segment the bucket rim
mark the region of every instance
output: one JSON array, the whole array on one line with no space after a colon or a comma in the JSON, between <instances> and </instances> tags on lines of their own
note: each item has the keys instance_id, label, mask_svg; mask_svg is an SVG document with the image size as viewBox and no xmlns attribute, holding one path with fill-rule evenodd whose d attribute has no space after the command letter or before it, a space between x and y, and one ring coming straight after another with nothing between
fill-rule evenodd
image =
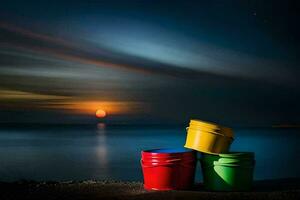
<instances>
[{"instance_id":1,"label":"bucket rim","mask_svg":"<svg viewBox=\"0 0 300 200\"><path fill-rule=\"evenodd\" d=\"M190 153L194 153L194 150L192 150L187 148L181 147L179 148L159 148L143 150L140 152L143 154L161 154L166 155L177 154Z\"/></svg>"},{"instance_id":2,"label":"bucket rim","mask_svg":"<svg viewBox=\"0 0 300 200\"><path fill-rule=\"evenodd\" d=\"M248 159L227 159L221 158L217 160L219 163L225 163L223 164L232 163L249 163L254 162L254 158Z\"/></svg>"},{"instance_id":3,"label":"bucket rim","mask_svg":"<svg viewBox=\"0 0 300 200\"><path fill-rule=\"evenodd\" d=\"M237 152L231 151L233 152L224 153L220 153L219 156L221 158L253 158L255 157L255 153L253 152Z\"/></svg>"},{"instance_id":4,"label":"bucket rim","mask_svg":"<svg viewBox=\"0 0 300 200\"><path fill-rule=\"evenodd\" d=\"M227 156L229 157L221 157L220 154L212 154L202 153L201 156L202 157L198 159L206 163L212 163L214 161L218 161L218 162L226 164L227 163L246 163L253 162L255 159L254 155L252 156L247 156L233 157ZM227 153L223 153L221 154L225 154Z\"/></svg>"},{"instance_id":5,"label":"bucket rim","mask_svg":"<svg viewBox=\"0 0 300 200\"><path fill-rule=\"evenodd\" d=\"M255 160L247 161L230 162L221 162L217 160L209 162L202 160L200 160L200 163L206 166L208 165L212 165L214 161L215 162L219 162L217 164L221 165L234 164L241 165L245 166L243 165L254 164L255 162Z\"/></svg>"},{"instance_id":6,"label":"bucket rim","mask_svg":"<svg viewBox=\"0 0 300 200\"><path fill-rule=\"evenodd\" d=\"M200 127L204 128L211 129L217 132L220 131L226 136L228 137L232 137L233 138L234 136L232 128L231 128L221 125L215 123L197 119L191 119L189 125L189 126Z\"/></svg>"},{"instance_id":7,"label":"bucket rim","mask_svg":"<svg viewBox=\"0 0 300 200\"><path fill-rule=\"evenodd\" d=\"M212 127L217 129L221 127L221 126L215 123L202 120L193 118L194 119L190 119L190 123L188 124L198 124L195 126L199 125L198 126L208 127Z\"/></svg>"},{"instance_id":8,"label":"bucket rim","mask_svg":"<svg viewBox=\"0 0 300 200\"><path fill-rule=\"evenodd\" d=\"M256 161L255 163L255 159L252 163L246 163L248 164L242 163L244 164L229 163L221 163L217 161L215 161L213 162L213 166L217 166L232 167L245 167L254 168Z\"/></svg>"},{"instance_id":9,"label":"bucket rim","mask_svg":"<svg viewBox=\"0 0 300 200\"><path fill-rule=\"evenodd\" d=\"M189 129L190 129L198 131L205 132L217 135L225 138L229 140L234 140L234 137L233 136L229 136L223 133L211 130L203 130L192 127L188 126L190 127L186 127L187 132Z\"/></svg>"}]
</instances>

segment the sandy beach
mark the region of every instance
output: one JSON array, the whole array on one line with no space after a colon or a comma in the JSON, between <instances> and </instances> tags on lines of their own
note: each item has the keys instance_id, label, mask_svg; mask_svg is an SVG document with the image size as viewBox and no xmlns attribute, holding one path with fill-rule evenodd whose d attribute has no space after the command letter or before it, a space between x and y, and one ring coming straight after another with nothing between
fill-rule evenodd
<instances>
[{"instance_id":1,"label":"sandy beach","mask_svg":"<svg viewBox=\"0 0 300 200\"><path fill-rule=\"evenodd\" d=\"M200 183L191 190L187 191L168 191L164 192L146 191L143 188L143 184L139 182L100 181L96 181L68 182L44 182L24 181L9 183L1 182L0 185L1 190L0 197L1 200L36 199L64 199L68 200L81 199L143 199L198 199L196 200L203 199L253 199L300 199L300 179L282 179L278 180L256 181L254 184L253 190L249 192L213 192L205 191Z\"/></svg>"}]
</instances>

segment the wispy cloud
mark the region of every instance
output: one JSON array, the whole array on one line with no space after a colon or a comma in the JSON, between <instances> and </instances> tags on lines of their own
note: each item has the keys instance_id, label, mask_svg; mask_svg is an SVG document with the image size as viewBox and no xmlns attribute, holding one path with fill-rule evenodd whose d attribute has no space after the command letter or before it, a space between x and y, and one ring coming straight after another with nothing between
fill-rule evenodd
<instances>
[{"instance_id":1,"label":"wispy cloud","mask_svg":"<svg viewBox=\"0 0 300 200\"><path fill-rule=\"evenodd\" d=\"M78 37L60 37L54 34L47 33L47 30L30 30L7 23L1 22L0 27L0 109L15 111L25 108L29 110L46 111L51 111L93 116L97 109L105 109L109 115L122 116L149 114L154 118L177 119L186 119L199 113L208 118L217 118L225 113L230 113L239 119L240 109L256 118L255 107L267 110L271 110L277 103L273 95L274 87L294 89L297 82L296 73L280 63L208 44L198 42L188 37L172 35L167 32L158 32L155 38L136 37L128 30L126 35L121 32L113 31L109 34L103 34L106 29L101 30L94 35ZM268 106L261 106L261 99L269 99Z\"/></svg>"},{"instance_id":2,"label":"wispy cloud","mask_svg":"<svg viewBox=\"0 0 300 200\"><path fill-rule=\"evenodd\" d=\"M9 102L24 100L58 100L67 99L70 97L54 95L49 95L39 94L28 92L19 91L11 90L1 90L0 88L0 101L11 101Z\"/></svg>"}]
</instances>

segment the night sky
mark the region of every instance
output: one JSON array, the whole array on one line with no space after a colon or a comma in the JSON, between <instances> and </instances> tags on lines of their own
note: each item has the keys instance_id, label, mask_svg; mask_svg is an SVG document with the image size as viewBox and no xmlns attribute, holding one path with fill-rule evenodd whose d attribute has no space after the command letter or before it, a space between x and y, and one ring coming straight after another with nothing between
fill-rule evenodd
<instances>
[{"instance_id":1,"label":"night sky","mask_svg":"<svg viewBox=\"0 0 300 200\"><path fill-rule=\"evenodd\" d=\"M103 120L107 123L144 123L148 124L179 123L187 123L190 118L199 118L233 126L266 126L288 124L300 124L300 74L299 5L298 1L171 1L47 1L11 1L1 1L0 12L0 123L95 123ZM99 109L106 111L107 115L106 119L96 119L95 112Z\"/></svg>"}]
</instances>

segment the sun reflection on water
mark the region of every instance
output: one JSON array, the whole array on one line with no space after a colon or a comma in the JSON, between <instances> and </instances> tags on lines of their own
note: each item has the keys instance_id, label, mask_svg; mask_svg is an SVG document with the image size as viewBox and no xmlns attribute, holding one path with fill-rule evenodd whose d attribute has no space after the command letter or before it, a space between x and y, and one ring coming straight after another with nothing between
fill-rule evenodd
<instances>
[{"instance_id":1,"label":"sun reflection on water","mask_svg":"<svg viewBox=\"0 0 300 200\"><path fill-rule=\"evenodd\" d=\"M95 149L96 159L97 159L96 163L99 168L100 169L95 171L95 177L98 177L99 175L104 173L105 174L109 174L109 169L108 152L107 143L106 128L106 124L102 122L101 122L97 124L97 131L96 129L97 135L97 145ZM101 173L99 174L97 173Z\"/></svg>"}]
</instances>

